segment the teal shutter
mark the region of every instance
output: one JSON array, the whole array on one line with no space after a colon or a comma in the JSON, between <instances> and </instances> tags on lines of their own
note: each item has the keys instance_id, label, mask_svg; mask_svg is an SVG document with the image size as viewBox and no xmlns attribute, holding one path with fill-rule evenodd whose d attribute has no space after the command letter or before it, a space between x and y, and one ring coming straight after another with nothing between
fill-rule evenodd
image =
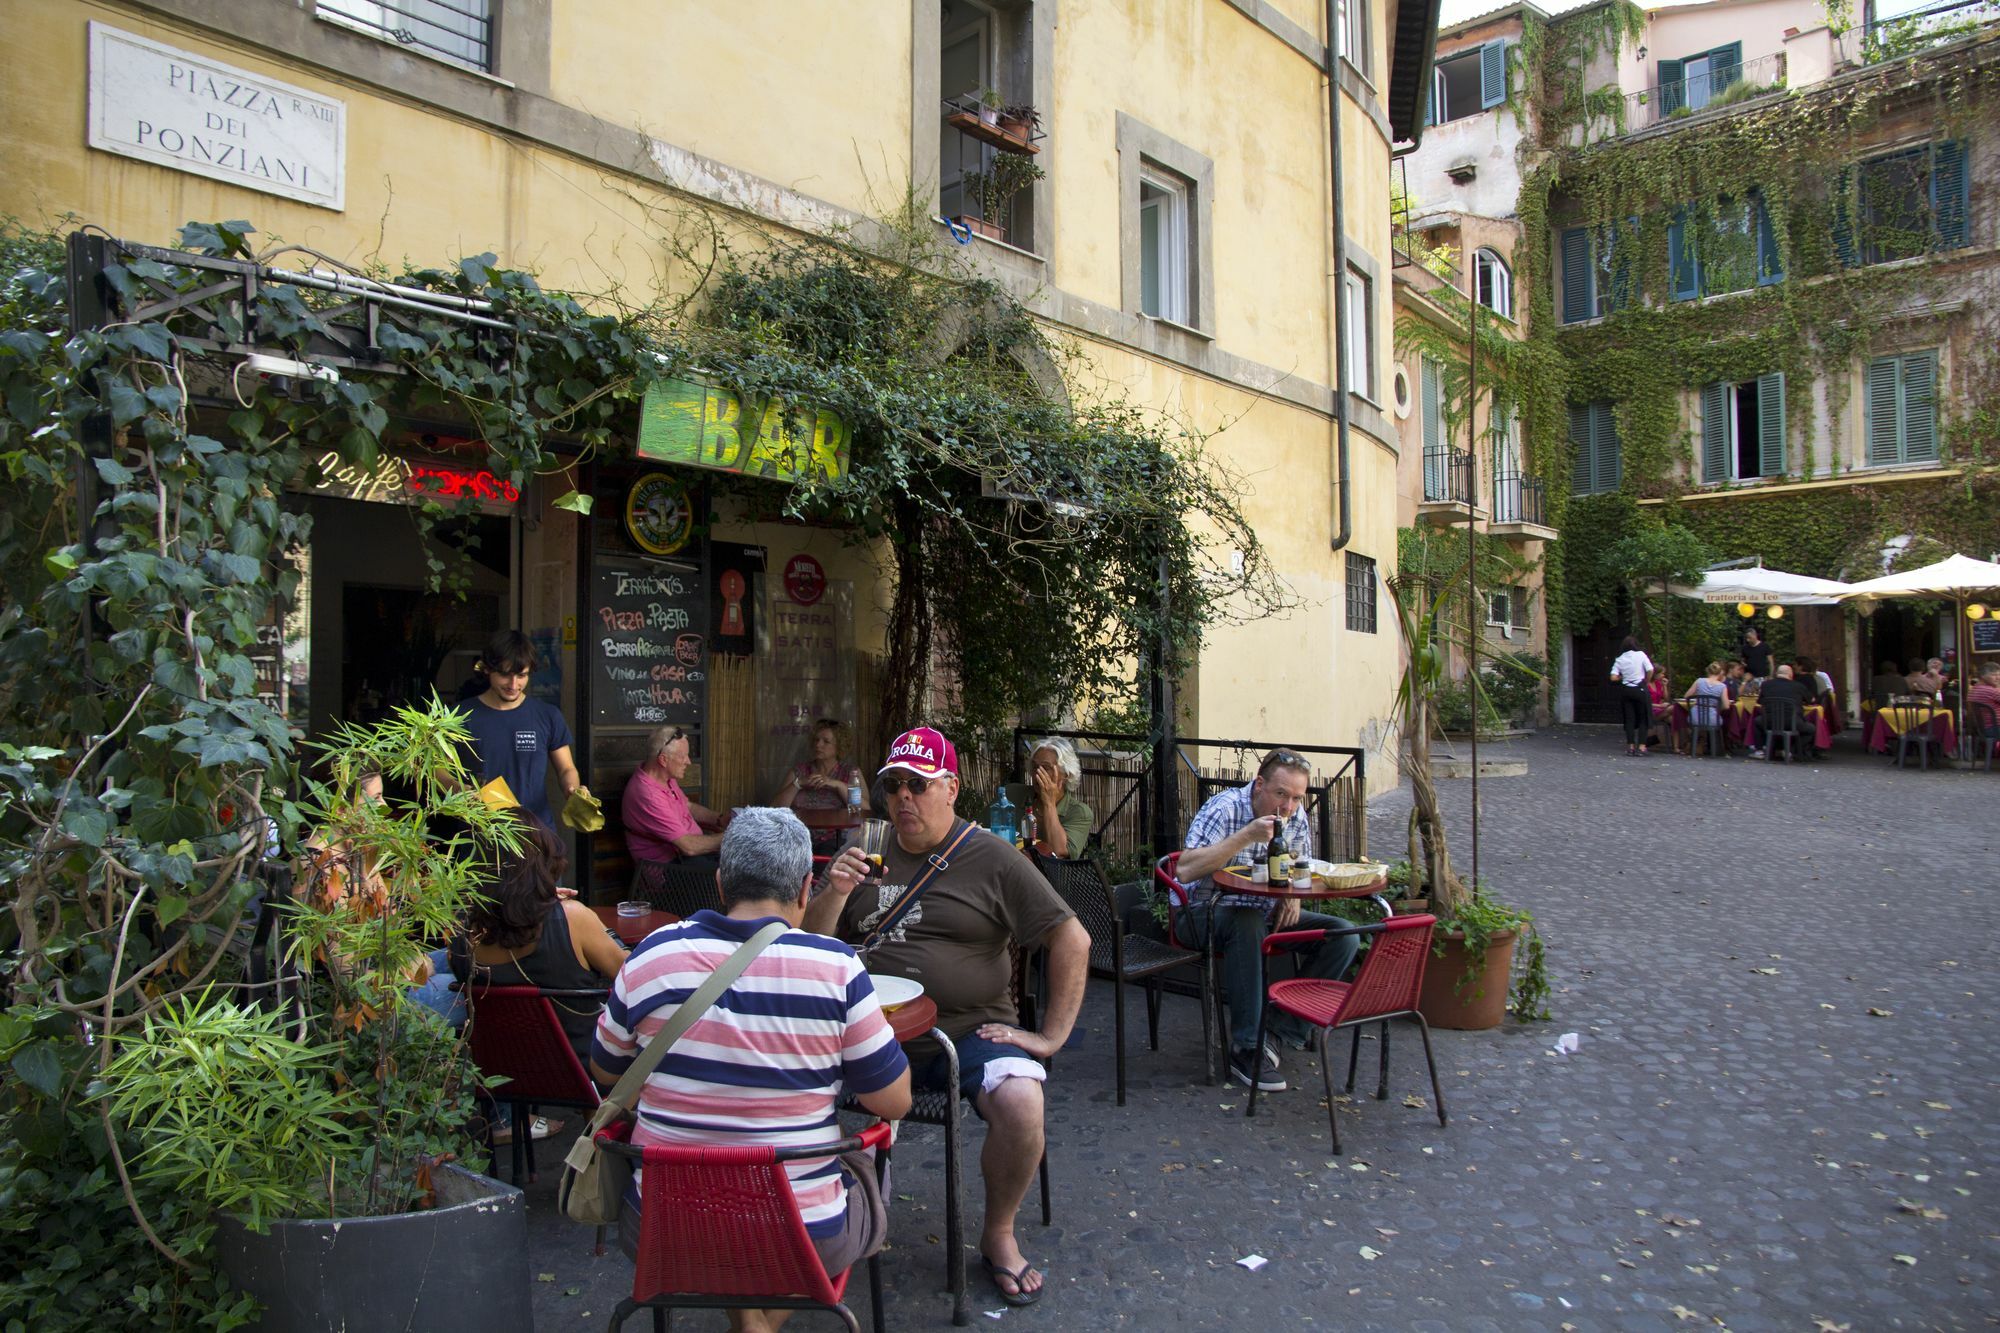
<instances>
[{"instance_id":1,"label":"teal shutter","mask_svg":"<svg viewBox=\"0 0 2000 1333\"><path fill-rule=\"evenodd\" d=\"M1785 445L1786 425L1785 376L1781 371L1758 376L1759 475L1765 477L1783 476L1785 472Z\"/></svg>"},{"instance_id":2,"label":"teal shutter","mask_svg":"<svg viewBox=\"0 0 2000 1333\"><path fill-rule=\"evenodd\" d=\"M1592 465L1591 410L1589 406L1571 404L1569 408L1569 440L1572 450L1572 494L1585 495L1592 493Z\"/></svg>"},{"instance_id":3,"label":"teal shutter","mask_svg":"<svg viewBox=\"0 0 2000 1333\"><path fill-rule=\"evenodd\" d=\"M1712 50L1709 54L1709 91L1711 99L1741 79L1741 43L1737 42Z\"/></svg>"},{"instance_id":4,"label":"teal shutter","mask_svg":"<svg viewBox=\"0 0 2000 1333\"><path fill-rule=\"evenodd\" d=\"M1939 456L1936 421L1935 390L1937 355L1933 350L1906 355L1901 358L1903 439L1902 456L1905 462L1936 461Z\"/></svg>"},{"instance_id":5,"label":"teal shutter","mask_svg":"<svg viewBox=\"0 0 2000 1333\"><path fill-rule=\"evenodd\" d=\"M1496 39L1483 45L1480 51L1480 82L1481 108L1486 109L1502 104L1507 98L1507 80L1506 39Z\"/></svg>"},{"instance_id":6,"label":"teal shutter","mask_svg":"<svg viewBox=\"0 0 2000 1333\"><path fill-rule=\"evenodd\" d=\"M1899 443L1901 434L1898 362L1893 356L1870 361L1864 388L1864 410L1867 438L1867 462L1871 465L1888 465L1899 461Z\"/></svg>"},{"instance_id":7,"label":"teal shutter","mask_svg":"<svg viewBox=\"0 0 2000 1333\"><path fill-rule=\"evenodd\" d=\"M1612 407L1609 402L1600 402L1592 405L1593 487L1598 493L1612 493L1619 489L1622 478L1622 457Z\"/></svg>"},{"instance_id":8,"label":"teal shutter","mask_svg":"<svg viewBox=\"0 0 2000 1333\"><path fill-rule=\"evenodd\" d=\"M1657 94L1658 103L1657 118L1663 119L1686 103L1681 60L1662 60L1658 61Z\"/></svg>"},{"instance_id":9,"label":"teal shutter","mask_svg":"<svg viewBox=\"0 0 2000 1333\"><path fill-rule=\"evenodd\" d=\"M1671 272L1672 299L1676 301L1694 299L1700 295L1699 265L1691 232L1691 222L1687 208L1683 207L1676 210L1669 228L1668 237Z\"/></svg>"},{"instance_id":10,"label":"teal shutter","mask_svg":"<svg viewBox=\"0 0 2000 1333\"><path fill-rule=\"evenodd\" d=\"M1962 141L1952 140L1934 144L1931 186L1934 226L1940 248L1951 249L1968 245L1968 203L1964 145Z\"/></svg>"},{"instance_id":11,"label":"teal shutter","mask_svg":"<svg viewBox=\"0 0 2000 1333\"><path fill-rule=\"evenodd\" d=\"M1729 385L1718 381L1704 387L1701 394L1702 430L1702 482L1717 483L1730 479L1729 452Z\"/></svg>"},{"instance_id":12,"label":"teal shutter","mask_svg":"<svg viewBox=\"0 0 2000 1333\"><path fill-rule=\"evenodd\" d=\"M1421 357L1420 362L1421 402L1423 443L1427 454L1441 445L1441 386L1437 364L1428 357Z\"/></svg>"},{"instance_id":13,"label":"teal shutter","mask_svg":"<svg viewBox=\"0 0 2000 1333\"><path fill-rule=\"evenodd\" d=\"M1855 174L1852 166L1840 170L1832 194L1833 211L1832 238L1837 260L1842 267L1854 267L1858 261L1854 224L1859 212L1859 204L1855 192Z\"/></svg>"},{"instance_id":14,"label":"teal shutter","mask_svg":"<svg viewBox=\"0 0 2000 1333\"><path fill-rule=\"evenodd\" d=\"M1753 220L1756 242L1757 285L1769 285L1783 280L1785 276L1782 257L1779 253L1774 230L1768 207L1762 195L1758 194L1753 199Z\"/></svg>"},{"instance_id":15,"label":"teal shutter","mask_svg":"<svg viewBox=\"0 0 2000 1333\"><path fill-rule=\"evenodd\" d=\"M1592 298L1594 286L1588 233L1582 228L1570 228L1562 232L1560 242L1562 274L1562 323L1573 323L1591 318L1595 315Z\"/></svg>"}]
</instances>

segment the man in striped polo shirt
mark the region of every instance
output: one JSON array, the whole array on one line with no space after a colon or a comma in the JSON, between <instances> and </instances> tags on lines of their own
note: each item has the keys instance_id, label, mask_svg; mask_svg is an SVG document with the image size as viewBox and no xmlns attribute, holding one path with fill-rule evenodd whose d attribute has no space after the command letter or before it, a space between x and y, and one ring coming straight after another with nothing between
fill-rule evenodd
<instances>
[{"instance_id":1,"label":"man in striped polo shirt","mask_svg":"<svg viewBox=\"0 0 2000 1333\"><path fill-rule=\"evenodd\" d=\"M799 929L813 885L810 835L789 810L749 807L738 812L722 839L718 877L723 914L708 909L654 932L638 945L618 974L595 1033L590 1072L609 1087L712 970L774 918L793 927L770 946L669 1051L646 1081L638 1106L632 1143L809 1146L841 1139L835 1106L845 1091L878 1117L900 1119L912 1106L909 1063L883 1015L870 979L851 947ZM829 1272L836 1274L880 1249L886 1238L887 1214L870 1167L829 1157L786 1163L802 1217ZM787 1311L733 1313L732 1328L775 1329ZM636 1197L628 1197L628 1216L620 1230L629 1248L637 1239Z\"/></svg>"}]
</instances>

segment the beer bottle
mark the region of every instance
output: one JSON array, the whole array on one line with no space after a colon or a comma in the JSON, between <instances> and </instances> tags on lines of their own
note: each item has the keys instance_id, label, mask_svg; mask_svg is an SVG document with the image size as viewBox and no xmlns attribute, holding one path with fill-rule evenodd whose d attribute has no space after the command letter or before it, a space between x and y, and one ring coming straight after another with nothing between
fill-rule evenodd
<instances>
[{"instance_id":1,"label":"beer bottle","mask_svg":"<svg viewBox=\"0 0 2000 1333\"><path fill-rule=\"evenodd\" d=\"M1267 851L1269 881L1274 884L1288 881L1291 857L1284 839L1284 819L1274 815L1277 821Z\"/></svg>"}]
</instances>

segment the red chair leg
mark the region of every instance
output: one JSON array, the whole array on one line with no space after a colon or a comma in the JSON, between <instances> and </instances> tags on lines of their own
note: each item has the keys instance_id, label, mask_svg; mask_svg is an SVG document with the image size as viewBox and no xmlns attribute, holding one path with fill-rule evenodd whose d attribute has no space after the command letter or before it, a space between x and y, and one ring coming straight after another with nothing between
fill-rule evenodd
<instances>
[{"instance_id":1,"label":"red chair leg","mask_svg":"<svg viewBox=\"0 0 2000 1333\"><path fill-rule=\"evenodd\" d=\"M1338 1108L1335 1101L1331 1079L1330 1044L1331 1028L1322 1027L1319 1031L1319 1049L1323 1080L1326 1089L1330 1131L1333 1153L1337 1156L1342 1154L1337 1121Z\"/></svg>"},{"instance_id":2,"label":"red chair leg","mask_svg":"<svg viewBox=\"0 0 2000 1333\"><path fill-rule=\"evenodd\" d=\"M1436 1108L1441 1128L1448 1124L1445 1102L1442 1094L1435 1063L1433 1058L1427 1021L1420 1012L1414 1015L1418 1021L1433 1090Z\"/></svg>"}]
</instances>

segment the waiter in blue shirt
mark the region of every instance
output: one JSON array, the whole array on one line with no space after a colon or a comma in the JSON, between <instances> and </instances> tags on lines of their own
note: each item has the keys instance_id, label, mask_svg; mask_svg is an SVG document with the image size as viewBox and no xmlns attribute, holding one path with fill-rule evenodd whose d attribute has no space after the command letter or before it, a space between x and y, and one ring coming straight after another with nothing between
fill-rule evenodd
<instances>
[{"instance_id":1,"label":"waiter in blue shirt","mask_svg":"<svg viewBox=\"0 0 2000 1333\"><path fill-rule=\"evenodd\" d=\"M479 667L488 678L486 691L455 706L466 719L472 738L475 768L481 785L502 777L522 806L553 832L558 827L547 797L547 773L552 766L565 796L574 793L582 783L572 756L573 737L558 708L528 696L528 682L537 662L533 643L518 630L497 631L485 646Z\"/></svg>"}]
</instances>

